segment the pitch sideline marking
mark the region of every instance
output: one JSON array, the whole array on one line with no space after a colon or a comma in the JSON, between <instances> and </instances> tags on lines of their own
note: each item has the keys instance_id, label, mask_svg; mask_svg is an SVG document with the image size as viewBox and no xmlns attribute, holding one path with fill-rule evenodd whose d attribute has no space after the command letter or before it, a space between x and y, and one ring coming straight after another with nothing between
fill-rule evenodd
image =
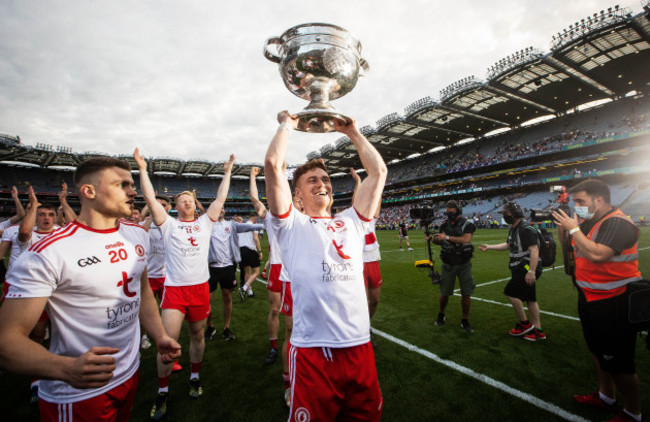
<instances>
[{"instance_id":1,"label":"pitch sideline marking","mask_svg":"<svg viewBox=\"0 0 650 422\"><path fill-rule=\"evenodd\" d=\"M380 336L401 346L411 351L419 354L432 360L486 384L491 387L495 388L558 416L566 420L571 421L587 422L587 420L579 416L566 411L559 407L522 391L516 389L485 375L446 359L444 359L433 353L413 345L377 329L373 328L372 331Z\"/></svg>"}]
</instances>

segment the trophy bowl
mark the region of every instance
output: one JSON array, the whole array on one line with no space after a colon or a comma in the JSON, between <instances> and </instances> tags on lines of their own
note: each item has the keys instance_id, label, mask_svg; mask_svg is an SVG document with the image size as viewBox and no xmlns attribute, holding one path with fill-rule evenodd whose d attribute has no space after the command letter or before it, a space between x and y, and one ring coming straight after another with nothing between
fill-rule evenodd
<instances>
[{"instance_id":1,"label":"trophy bowl","mask_svg":"<svg viewBox=\"0 0 650 422\"><path fill-rule=\"evenodd\" d=\"M305 132L322 133L335 131L334 119L349 123L351 118L339 113L329 102L343 96L351 91L355 86L359 76L363 76L369 69L367 62L361 57L361 43L346 30L338 26L324 23L309 23L295 26L286 31L280 37L272 37L267 40L264 47L264 54L267 59L278 64L281 76L286 86L294 95L310 101L309 105L296 115L299 121L297 129Z\"/></svg>"}]
</instances>

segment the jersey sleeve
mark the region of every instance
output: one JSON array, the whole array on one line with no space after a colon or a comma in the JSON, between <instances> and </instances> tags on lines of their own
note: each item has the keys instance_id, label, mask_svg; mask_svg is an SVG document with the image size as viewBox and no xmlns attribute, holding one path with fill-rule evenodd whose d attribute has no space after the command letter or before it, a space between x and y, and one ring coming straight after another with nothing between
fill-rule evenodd
<instances>
[{"instance_id":1,"label":"jersey sleeve","mask_svg":"<svg viewBox=\"0 0 650 422\"><path fill-rule=\"evenodd\" d=\"M463 231L463 234L470 233L468 234L473 234L476 230L476 226L473 220L469 219L468 219Z\"/></svg>"},{"instance_id":2,"label":"jersey sleeve","mask_svg":"<svg viewBox=\"0 0 650 422\"><path fill-rule=\"evenodd\" d=\"M42 254L28 251L20 255L20 256L11 270L7 274L7 281L10 287L6 297L11 298L50 297L56 289L59 276L51 264Z\"/></svg>"},{"instance_id":3,"label":"jersey sleeve","mask_svg":"<svg viewBox=\"0 0 650 422\"><path fill-rule=\"evenodd\" d=\"M157 226L160 230L162 237L164 238L170 235L172 222L174 220L170 216L166 216L165 221L159 226Z\"/></svg>"}]
</instances>

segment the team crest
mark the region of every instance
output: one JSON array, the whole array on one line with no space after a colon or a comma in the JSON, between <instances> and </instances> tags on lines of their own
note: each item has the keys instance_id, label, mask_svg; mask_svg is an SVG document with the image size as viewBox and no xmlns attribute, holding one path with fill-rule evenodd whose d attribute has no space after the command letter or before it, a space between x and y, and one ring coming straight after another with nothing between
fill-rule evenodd
<instances>
[{"instance_id":1,"label":"team crest","mask_svg":"<svg viewBox=\"0 0 650 422\"><path fill-rule=\"evenodd\" d=\"M332 223L335 229L342 229L345 225L345 223L341 220L334 220Z\"/></svg>"},{"instance_id":2,"label":"team crest","mask_svg":"<svg viewBox=\"0 0 650 422\"><path fill-rule=\"evenodd\" d=\"M309 410L304 407L299 407L295 412L295 421L298 422L310 422L311 418L311 416Z\"/></svg>"},{"instance_id":3,"label":"team crest","mask_svg":"<svg viewBox=\"0 0 650 422\"><path fill-rule=\"evenodd\" d=\"M137 254L137 255L141 257L145 255L145 249L142 245L138 244L137 246L136 244L135 250Z\"/></svg>"},{"instance_id":4,"label":"team crest","mask_svg":"<svg viewBox=\"0 0 650 422\"><path fill-rule=\"evenodd\" d=\"M195 225L194 227L194 231L197 232L201 231L200 230L200 226L199 225Z\"/></svg>"}]
</instances>

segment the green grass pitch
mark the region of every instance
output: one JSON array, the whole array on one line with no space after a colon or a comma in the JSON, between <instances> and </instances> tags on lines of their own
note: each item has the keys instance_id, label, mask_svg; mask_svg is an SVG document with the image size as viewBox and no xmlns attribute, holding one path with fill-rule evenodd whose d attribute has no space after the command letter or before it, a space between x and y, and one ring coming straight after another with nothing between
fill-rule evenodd
<instances>
[{"instance_id":1,"label":"green grass pitch","mask_svg":"<svg viewBox=\"0 0 650 422\"><path fill-rule=\"evenodd\" d=\"M512 420L541 421L566 420L604 420L613 416L573 403L572 394L593 392L597 387L597 381L577 318L576 292L562 268L546 271L538 282L537 291L542 314L542 324L548 336L547 341L529 342L506 334L517 320L503 293L508 272L506 252L479 252L478 244L505 242L507 230L477 230L472 240L477 248L472 264L477 285L469 317L475 331L469 335L460 328L460 301L457 295L448 302L446 327L436 327L433 323L437 314L438 288L432 285L425 272L414 267L414 261L428 258L422 231L410 231L413 251L399 251L397 231L378 231L378 238L381 245L382 297L372 325L376 330L376 362L384 400L383 421L425 421ZM263 365L269 346L266 325L268 310L265 285L254 283L257 298L241 303L235 294L232 329L237 339L228 343L221 338L222 311L221 296L217 294L212 303L218 335L207 343L201 374L204 393L199 400L188 398L189 367L186 329L181 336L183 371L172 376L167 421L285 421L288 415L283 399L282 368L280 360L270 366ZM28 404L29 379L6 374L0 378L0 419L4 421L38 421L37 408ZM142 351L141 376L131 421L147 420L157 389L155 349ZM650 416L650 354L643 341L638 341L636 354L644 414ZM640 242L640 268L645 277L650 277L650 229L644 228ZM434 258L439 269L439 248L434 246ZM281 322L280 343L284 335Z\"/></svg>"}]
</instances>

